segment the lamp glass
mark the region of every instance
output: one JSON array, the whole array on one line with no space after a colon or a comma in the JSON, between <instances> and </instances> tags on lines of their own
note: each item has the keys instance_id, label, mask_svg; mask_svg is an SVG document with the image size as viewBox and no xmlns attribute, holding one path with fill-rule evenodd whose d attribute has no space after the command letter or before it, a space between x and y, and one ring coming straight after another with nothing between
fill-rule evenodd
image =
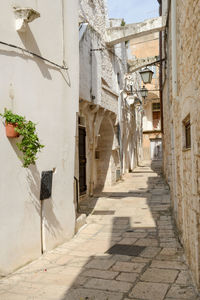
<instances>
[{"instance_id":1,"label":"lamp glass","mask_svg":"<svg viewBox=\"0 0 200 300\"><path fill-rule=\"evenodd\" d=\"M141 96L144 98L146 98L148 94L148 90L143 86L143 87L140 92L141 92Z\"/></svg>"},{"instance_id":2,"label":"lamp glass","mask_svg":"<svg viewBox=\"0 0 200 300\"><path fill-rule=\"evenodd\" d=\"M154 72L149 69L146 67L146 68L139 72L141 76L142 80L144 84L151 83L153 74Z\"/></svg>"}]
</instances>

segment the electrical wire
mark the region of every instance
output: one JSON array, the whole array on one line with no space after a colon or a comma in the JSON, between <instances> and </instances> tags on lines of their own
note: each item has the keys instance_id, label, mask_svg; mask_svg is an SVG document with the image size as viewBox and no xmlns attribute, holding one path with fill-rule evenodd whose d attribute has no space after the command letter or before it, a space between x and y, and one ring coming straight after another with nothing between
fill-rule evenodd
<instances>
[{"instance_id":1,"label":"electrical wire","mask_svg":"<svg viewBox=\"0 0 200 300\"><path fill-rule=\"evenodd\" d=\"M64 65L62 66L51 61L50 60L43 57L35 53L20 47L12 44L0 41L0 44L13 48L20 50L26 53L30 54L34 56L51 64L63 70L68 70L68 67L64 66Z\"/></svg>"}]
</instances>

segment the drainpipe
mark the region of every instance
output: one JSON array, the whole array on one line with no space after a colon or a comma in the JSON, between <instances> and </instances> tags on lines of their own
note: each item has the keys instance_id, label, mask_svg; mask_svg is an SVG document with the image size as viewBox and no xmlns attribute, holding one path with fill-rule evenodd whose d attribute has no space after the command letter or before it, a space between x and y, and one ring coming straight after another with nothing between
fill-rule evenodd
<instances>
[{"instance_id":1,"label":"drainpipe","mask_svg":"<svg viewBox=\"0 0 200 300\"><path fill-rule=\"evenodd\" d=\"M175 139L174 122L175 118L174 117L174 113L173 106L175 101L177 101L177 44L176 29L177 31L176 24L176 12L177 2L178 1L174 0L169 2L171 2L171 31L172 51L171 55L172 57L172 99L171 108L172 122L171 127L172 133L171 131L172 139L172 168L172 181L173 189L174 207L175 219L177 216L177 208L178 210L177 203L177 188L176 184L177 182L176 169L177 171L176 165L175 144Z\"/></svg>"},{"instance_id":2,"label":"drainpipe","mask_svg":"<svg viewBox=\"0 0 200 300\"><path fill-rule=\"evenodd\" d=\"M176 172L176 164L175 147L174 122L173 102L176 101L177 91L177 78L176 45L176 0L170 1L172 0L169 0L168 4L167 27L169 31L169 18L171 21L171 54L172 58L171 62L172 82L172 103L170 100L170 78L169 61L167 61L167 98L168 102L167 104L168 110L170 114L170 120L171 142L171 174L169 181L170 179L170 187L172 188L173 206L174 211L175 219L177 218L177 197L176 193L177 188L176 181L177 183ZM168 56L167 59L169 59L169 35L168 33L167 48L168 46L167 51ZM171 19L170 16L170 11L171 13Z\"/></svg>"},{"instance_id":3,"label":"drainpipe","mask_svg":"<svg viewBox=\"0 0 200 300\"><path fill-rule=\"evenodd\" d=\"M176 100L175 98L177 95L177 53L177 47L176 28L176 10L177 2L178 1L174 0L172 1L171 2L171 30L172 48L172 92L174 100Z\"/></svg>"},{"instance_id":4,"label":"drainpipe","mask_svg":"<svg viewBox=\"0 0 200 300\"><path fill-rule=\"evenodd\" d=\"M163 87L163 79L162 75L163 71L162 59L163 55L162 56L163 47L162 49L163 39L163 34L161 30L159 33L159 53L161 64L160 62L159 77L160 94L160 98L161 114L161 130L162 134L164 133L163 118ZM159 11L160 17L162 14L162 2L161 0Z\"/></svg>"},{"instance_id":5,"label":"drainpipe","mask_svg":"<svg viewBox=\"0 0 200 300\"><path fill-rule=\"evenodd\" d=\"M121 90L120 91L118 104L118 108L119 124L119 136L120 152L120 170L121 168L120 172L122 175L123 169L123 151L122 134L122 126L121 122L122 110L123 92L125 91Z\"/></svg>"}]
</instances>

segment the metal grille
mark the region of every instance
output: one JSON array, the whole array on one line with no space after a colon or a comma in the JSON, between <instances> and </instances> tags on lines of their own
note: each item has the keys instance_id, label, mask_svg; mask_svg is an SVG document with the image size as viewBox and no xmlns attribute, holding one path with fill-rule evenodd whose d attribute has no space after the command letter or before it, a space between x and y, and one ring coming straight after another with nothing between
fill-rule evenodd
<instances>
[{"instance_id":1,"label":"metal grille","mask_svg":"<svg viewBox=\"0 0 200 300\"><path fill-rule=\"evenodd\" d=\"M52 183L53 175L53 171L44 171L42 172L41 183L40 200L42 200L47 199L51 197L52 189Z\"/></svg>"},{"instance_id":2,"label":"metal grille","mask_svg":"<svg viewBox=\"0 0 200 300\"><path fill-rule=\"evenodd\" d=\"M124 255L133 256L137 256L147 247L142 246L126 245L124 244L117 244L113 246L105 253L111 254Z\"/></svg>"}]
</instances>

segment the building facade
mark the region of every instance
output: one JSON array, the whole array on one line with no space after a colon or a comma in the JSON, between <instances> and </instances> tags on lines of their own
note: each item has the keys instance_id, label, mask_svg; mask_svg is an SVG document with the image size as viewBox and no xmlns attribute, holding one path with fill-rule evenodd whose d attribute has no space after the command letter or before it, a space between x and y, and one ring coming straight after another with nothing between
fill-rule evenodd
<instances>
[{"instance_id":1,"label":"building facade","mask_svg":"<svg viewBox=\"0 0 200 300\"><path fill-rule=\"evenodd\" d=\"M5 134L4 123L0 122L1 145L0 150L0 163L2 170L0 177L0 242L1 246L0 257L0 275L6 275L21 266L39 257L42 253L51 249L73 237L75 222L74 191L74 161L76 126L76 113L78 112L79 68L78 21L78 4L76 0L55 1L51 0L38 1L34 0L25 1L21 0L11 1L2 1L0 13L1 17L0 70L1 85L0 94L0 112L3 114L5 107L35 123L40 141L45 146L39 154L35 165L26 168L22 167L21 155L16 146L17 139L8 139ZM40 201L40 193L41 175L43 171L50 171L53 176L51 198ZM33 54L23 51L16 47L32 52Z\"/></svg>"},{"instance_id":2,"label":"building facade","mask_svg":"<svg viewBox=\"0 0 200 300\"><path fill-rule=\"evenodd\" d=\"M162 66L163 105L164 121L164 138L163 142L164 160L164 171L166 179L170 186L174 213L175 218L179 232L181 241L185 249L186 257L192 272L193 278L199 288L200 284L200 230L199 221L200 207L199 205L200 195L200 103L199 99L200 93L200 63L199 59L200 41L198 34L200 30L200 24L199 20L200 12L200 0L182 0L164 1L159 1L161 5L161 13L167 16L167 27L165 32L161 37L162 56L166 59Z\"/></svg>"},{"instance_id":3,"label":"building facade","mask_svg":"<svg viewBox=\"0 0 200 300\"><path fill-rule=\"evenodd\" d=\"M162 144L161 121L161 107L160 103L159 80L159 67L155 65L151 65L147 67L154 72L153 74L152 83L144 85L148 90L148 94L143 101L143 111L144 109L143 118L143 156L144 160L156 160L162 158ZM153 33L143 37L136 38L130 42L130 46L132 57L135 61L155 57L159 58L159 33ZM141 84L140 89L143 88Z\"/></svg>"},{"instance_id":4,"label":"building facade","mask_svg":"<svg viewBox=\"0 0 200 300\"><path fill-rule=\"evenodd\" d=\"M81 199L96 192L102 191L103 187L114 184L124 173L133 169L136 165L141 155L137 148L139 144L135 141L142 138L139 132L139 120L141 113L132 103L128 103L128 96L125 92L125 75L127 72L127 51L125 43L118 44L109 48L106 44L105 36L106 28L111 27L121 27L122 19L113 19L109 20L106 7L105 1L92 1L80 0L79 20L80 26L79 31L80 37L80 82L79 121L77 133L77 154L76 176L79 180L79 187Z\"/></svg>"}]
</instances>

